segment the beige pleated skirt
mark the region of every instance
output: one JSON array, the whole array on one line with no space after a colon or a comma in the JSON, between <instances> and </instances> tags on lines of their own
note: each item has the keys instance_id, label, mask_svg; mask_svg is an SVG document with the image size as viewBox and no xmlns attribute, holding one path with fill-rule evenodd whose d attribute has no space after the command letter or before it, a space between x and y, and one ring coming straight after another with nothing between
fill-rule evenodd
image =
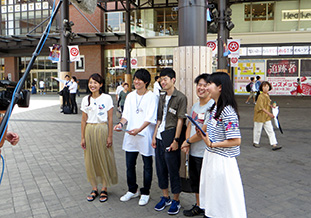
<instances>
[{"instance_id":1,"label":"beige pleated skirt","mask_svg":"<svg viewBox=\"0 0 311 218\"><path fill-rule=\"evenodd\" d=\"M90 183L93 186L98 184L102 184L107 187L118 183L118 178L113 146L107 148L106 144L108 135L108 127L107 123L91 124L87 123L85 130L85 134L86 148L84 151L84 156L87 178Z\"/></svg>"}]
</instances>

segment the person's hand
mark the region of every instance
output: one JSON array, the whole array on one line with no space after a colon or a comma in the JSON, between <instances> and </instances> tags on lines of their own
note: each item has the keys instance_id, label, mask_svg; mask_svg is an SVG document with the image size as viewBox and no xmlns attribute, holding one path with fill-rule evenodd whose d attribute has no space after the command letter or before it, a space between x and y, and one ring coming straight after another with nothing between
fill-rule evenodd
<instances>
[{"instance_id":1,"label":"person's hand","mask_svg":"<svg viewBox=\"0 0 311 218\"><path fill-rule=\"evenodd\" d=\"M178 141L177 143L174 139L173 141L168 150L167 149L168 152L172 151L176 151L178 148Z\"/></svg>"},{"instance_id":2,"label":"person's hand","mask_svg":"<svg viewBox=\"0 0 311 218\"><path fill-rule=\"evenodd\" d=\"M19 135L16 133L11 132L7 132L6 136L6 140L12 144L13 146L16 145L19 141Z\"/></svg>"},{"instance_id":3,"label":"person's hand","mask_svg":"<svg viewBox=\"0 0 311 218\"><path fill-rule=\"evenodd\" d=\"M273 119L275 116L271 113L269 113L269 116Z\"/></svg>"},{"instance_id":4,"label":"person's hand","mask_svg":"<svg viewBox=\"0 0 311 218\"><path fill-rule=\"evenodd\" d=\"M86 146L85 139L81 139L81 146L84 151L86 148Z\"/></svg>"},{"instance_id":5,"label":"person's hand","mask_svg":"<svg viewBox=\"0 0 311 218\"><path fill-rule=\"evenodd\" d=\"M184 153L189 154L190 146L186 141L187 140L185 140L182 145L181 148L181 149Z\"/></svg>"},{"instance_id":6,"label":"person's hand","mask_svg":"<svg viewBox=\"0 0 311 218\"><path fill-rule=\"evenodd\" d=\"M152 139L152 144L151 144L154 149L156 148L156 138L154 136Z\"/></svg>"},{"instance_id":7,"label":"person's hand","mask_svg":"<svg viewBox=\"0 0 311 218\"><path fill-rule=\"evenodd\" d=\"M201 131L197 128L196 129L196 133L201 139L202 137L202 139L208 147L210 144L210 142L209 137L207 132L206 131L206 136L203 135Z\"/></svg>"},{"instance_id":8,"label":"person's hand","mask_svg":"<svg viewBox=\"0 0 311 218\"><path fill-rule=\"evenodd\" d=\"M111 136L107 138L107 145L106 145L108 148L112 146L112 136Z\"/></svg>"},{"instance_id":9,"label":"person's hand","mask_svg":"<svg viewBox=\"0 0 311 218\"><path fill-rule=\"evenodd\" d=\"M137 129L133 129L127 132L129 134L135 136L140 132L140 130L136 128Z\"/></svg>"},{"instance_id":10,"label":"person's hand","mask_svg":"<svg viewBox=\"0 0 311 218\"><path fill-rule=\"evenodd\" d=\"M121 128L122 130L122 126L119 122L118 124L114 126L113 130L116 131L120 132L121 130L122 132Z\"/></svg>"}]
</instances>

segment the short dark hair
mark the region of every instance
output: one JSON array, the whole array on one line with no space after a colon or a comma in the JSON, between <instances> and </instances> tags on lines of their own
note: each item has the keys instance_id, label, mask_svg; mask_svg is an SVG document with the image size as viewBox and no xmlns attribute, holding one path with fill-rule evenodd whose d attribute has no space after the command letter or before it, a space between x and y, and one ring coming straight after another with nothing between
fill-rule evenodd
<instances>
[{"instance_id":1,"label":"short dark hair","mask_svg":"<svg viewBox=\"0 0 311 218\"><path fill-rule=\"evenodd\" d=\"M195 82L197 85L202 78L206 83L210 83L210 78L209 80L210 76L211 75L204 73L202 74L200 74L200 75L196 77L194 82Z\"/></svg>"},{"instance_id":2,"label":"short dark hair","mask_svg":"<svg viewBox=\"0 0 311 218\"><path fill-rule=\"evenodd\" d=\"M264 91L262 89L263 86L268 85L269 87L269 91L273 90L272 89L272 85L267 81L263 81L260 86L259 89L260 91Z\"/></svg>"},{"instance_id":3,"label":"short dark hair","mask_svg":"<svg viewBox=\"0 0 311 218\"><path fill-rule=\"evenodd\" d=\"M145 84L146 82L146 89L150 83L151 79L151 76L148 70L144 69L138 69L135 73L133 77L133 78L137 78L143 81L144 81Z\"/></svg>"},{"instance_id":4,"label":"short dark hair","mask_svg":"<svg viewBox=\"0 0 311 218\"><path fill-rule=\"evenodd\" d=\"M65 79L66 77L70 78L70 76L69 75L65 75Z\"/></svg>"},{"instance_id":5,"label":"short dark hair","mask_svg":"<svg viewBox=\"0 0 311 218\"><path fill-rule=\"evenodd\" d=\"M75 76L72 76L72 78L76 83L77 79Z\"/></svg>"},{"instance_id":6,"label":"short dark hair","mask_svg":"<svg viewBox=\"0 0 311 218\"><path fill-rule=\"evenodd\" d=\"M260 76L256 76L256 78L258 81L261 77Z\"/></svg>"},{"instance_id":7,"label":"short dark hair","mask_svg":"<svg viewBox=\"0 0 311 218\"><path fill-rule=\"evenodd\" d=\"M160 76L160 77L165 76L167 76L171 78L172 80L172 78L176 78L176 74L174 70L171 68L165 68L161 71Z\"/></svg>"},{"instance_id":8,"label":"short dark hair","mask_svg":"<svg viewBox=\"0 0 311 218\"><path fill-rule=\"evenodd\" d=\"M157 81L159 77L160 76L155 76L155 81Z\"/></svg>"},{"instance_id":9,"label":"short dark hair","mask_svg":"<svg viewBox=\"0 0 311 218\"><path fill-rule=\"evenodd\" d=\"M125 85L129 86L129 84L125 82L124 84L123 82L123 88Z\"/></svg>"},{"instance_id":10,"label":"short dark hair","mask_svg":"<svg viewBox=\"0 0 311 218\"><path fill-rule=\"evenodd\" d=\"M251 81L255 81L253 80L256 78L252 77L250 79Z\"/></svg>"}]
</instances>

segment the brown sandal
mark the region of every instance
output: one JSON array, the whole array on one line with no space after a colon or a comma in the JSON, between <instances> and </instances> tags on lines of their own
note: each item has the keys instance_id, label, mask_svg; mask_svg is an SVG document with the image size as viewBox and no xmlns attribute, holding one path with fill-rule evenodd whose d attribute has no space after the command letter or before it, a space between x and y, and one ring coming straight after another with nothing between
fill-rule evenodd
<instances>
[{"instance_id":1,"label":"brown sandal","mask_svg":"<svg viewBox=\"0 0 311 218\"><path fill-rule=\"evenodd\" d=\"M99 201L102 203L107 201L108 199L108 195L107 191L102 191L101 190L100 195Z\"/></svg>"}]
</instances>

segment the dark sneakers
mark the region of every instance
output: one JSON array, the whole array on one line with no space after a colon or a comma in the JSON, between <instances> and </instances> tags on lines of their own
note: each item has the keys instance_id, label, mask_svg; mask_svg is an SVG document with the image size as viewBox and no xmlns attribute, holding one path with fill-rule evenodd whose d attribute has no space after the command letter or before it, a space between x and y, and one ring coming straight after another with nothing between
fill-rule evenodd
<instances>
[{"instance_id":1,"label":"dark sneakers","mask_svg":"<svg viewBox=\"0 0 311 218\"><path fill-rule=\"evenodd\" d=\"M197 205L196 203L190 210L184 210L183 212L184 216L193 217L193 216L202 215L204 214L204 210L202 209L198 206Z\"/></svg>"},{"instance_id":2,"label":"dark sneakers","mask_svg":"<svg viewBox=\"0 0 311 218\"><path fill-rule=\"evenodd\" d=\"M161 211L165 209L166 206L168 206L172 204L172 202L169 196L167 199L166 197L162 196L160 202L156 205L154 209L157 211Z\"/></svg>"}]
</instances>

